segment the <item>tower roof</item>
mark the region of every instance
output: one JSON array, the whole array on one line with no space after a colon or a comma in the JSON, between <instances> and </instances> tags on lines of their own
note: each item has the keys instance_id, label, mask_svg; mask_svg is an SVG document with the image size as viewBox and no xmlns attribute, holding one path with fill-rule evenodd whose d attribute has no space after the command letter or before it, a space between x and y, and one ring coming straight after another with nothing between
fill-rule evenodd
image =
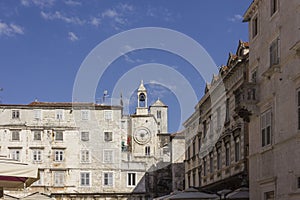
<instances>
[{"instance_id":1,"label":"tower roof","mask_svg":"<svg viewBox=\"0 0 300 200\"><path fill-rule=\"evenodd\" d=\"M152 104L151 107L167 107L158 97L157 101Z\"/></svg>"},{"instance_id":2,"label":"tower roof","mask_svg":"<svg viewBox=\"0 0 300 200\"><path fill-rule=\"evenodd\" d=\"M143 80L141 80L141 83L138 89L139 92L143 92L147 91L143 83Z\"/></svg>"}]
</instances>

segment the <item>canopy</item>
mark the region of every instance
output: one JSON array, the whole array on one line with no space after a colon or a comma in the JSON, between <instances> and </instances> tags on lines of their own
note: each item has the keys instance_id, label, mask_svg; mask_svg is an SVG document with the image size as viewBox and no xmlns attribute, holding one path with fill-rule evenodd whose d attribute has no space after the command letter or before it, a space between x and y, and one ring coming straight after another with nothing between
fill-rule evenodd
<instances>
[{"instance_id":1,"label":"canopy","mask_svg":"<svg viewBox=\"0 0 300 200\"><path fill-rule=\"evenodd\" d=\"M14 160L3 157L0 156L0 188L9 189L13 189L22 188L30 186L33 182L37 181L39 178L38 168L34 166L16 161Z\"/></svg>"},{"instance_id":2,"label":"canopy","mask_svg":"<svg viewBox=\"0 0 300 200\"><path fill-rule=\"evenodd\" d=\"M196 189L192 188L190 188L182 192L175 195L173 195L165 199L175 200L176 199L193 200L197 199L198 200L214 200L218 199L218 196L214 194L204 193L206 192L201 192Z\"/></svg>"},{"instance_id":3,"label":"canopy","mask_svg":"<svg viewBox=\"0 0 300 200\"><path fill-rule=\"evenodd\" d=\"M245 187L241 187L243 188L240 188L230 193L225 197L228 199L243 200L248 200L249 198L249 189Z\"/></svg>"}]
</instances>

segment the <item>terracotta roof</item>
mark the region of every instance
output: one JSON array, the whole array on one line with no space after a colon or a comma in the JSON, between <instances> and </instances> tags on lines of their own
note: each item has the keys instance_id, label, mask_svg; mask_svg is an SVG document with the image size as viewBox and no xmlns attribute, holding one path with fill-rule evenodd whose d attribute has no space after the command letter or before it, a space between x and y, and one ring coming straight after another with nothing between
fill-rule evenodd
<instances>
[{"instance_id":1,"label":"terracotta roof","mask_svg":"<svg viewBox=\"0 0 300 200\"><path fill-rule=\"evenodd\" d=\"M121 109L122 107L121 106L109 105L104 105L92 103L86 102L39 102L35 101L26 105L18 104L0 104L0 106L4 106L15 107L13 106L19 107L17 106L26 107L32 107L57 108L76 107L95 107L104 109L119 108Z\"/></svg>"}]
</instances>

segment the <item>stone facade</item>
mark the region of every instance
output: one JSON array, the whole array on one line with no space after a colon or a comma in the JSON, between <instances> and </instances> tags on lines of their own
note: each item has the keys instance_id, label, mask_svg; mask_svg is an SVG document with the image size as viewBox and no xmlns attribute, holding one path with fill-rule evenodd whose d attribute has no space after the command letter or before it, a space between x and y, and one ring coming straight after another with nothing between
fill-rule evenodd
<instances>
[{"instance_id":1,"label":"stone facade","mask_svg":"<svg viewBox=\"0 0 300 200\"><path fill-rule=\"evenodd\" d=\"M122 114L122 106L109 106L90 103L59 103L33 102L27 105L0 105L0 154L26 163L30 163L38 166L40 170L40 180L24 192L10 192L11 195L23 195L38 192L50 195L58 199L81 199L85 198L96 199L146 199L169 193L172 189L171 150L171 137L168 133L168 107L158 100L148 108L147 103L147 91L142 82L138 91L139 104L135 114L127 116Z\"/></svg>"},{"instance_id":2,"label":"stone facade","mask_svg":"<svg viewBox=\"0 0 300 200\"><path fill-rule=\"evenodd\" d=\"M300 4L299 0L291 0L287 1L279 0L254 0L244 15L244 21L249 22L249 38L250 44L249 67L250 72L249 77L258 85L259 97L259 101L256 105L256 111L251 115L249 127L250 135L249 139L250 147L249 157L250 167L250 198L254 200L287 199L300 199L300 169L299 165L300 161L300 150L299 146L300 142L300 95L299 91L300 85L300 33L299 29L300 21Z\"/></svg>"},{"instance_id":3,"label":"stone facade","mask_svg":"<svg viewBox=\"0 0 300 200\"><path fill-rule=\"evenodd\" d=\"M247 42L240 41L235 55L230 54L226 66L220 67L219 74L214 76L210 84L207 84L204 95L195 107L195 111L184 124L185 130L186 148L185 172L186 188L193 187L199 187L204 190L212 192L216 192L223 189L229 189L233 190L247 183L248 179L248 164L247 160L248 150L248 124L249 120L248 113L244 113L245 103L253 101L255 97L255 88L248 80L248 64L249 46Z\"/></svg>"}]
</instances>

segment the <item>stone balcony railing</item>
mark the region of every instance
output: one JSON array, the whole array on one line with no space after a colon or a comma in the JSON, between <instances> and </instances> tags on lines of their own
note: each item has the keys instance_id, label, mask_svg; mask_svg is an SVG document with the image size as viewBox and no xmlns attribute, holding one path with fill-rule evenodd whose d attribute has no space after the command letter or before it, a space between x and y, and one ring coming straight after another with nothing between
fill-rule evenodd
<instances>
[{"instance_id":1,"label":"stone balcony railing","mask_svg":"<svg viewBox=\"0 0 300 200\"><path fill-rule=\"evenodd\" d=\"M259 97L258 92L258 88L256 83L249 83L249 82L241 85L241 87L234 92L235 94L235 111L239 117L240 116L245 121L249 122L250 120L250 115L257 113L257 107L256 105L258 101Z\"/></svg>"}]
</instances>

